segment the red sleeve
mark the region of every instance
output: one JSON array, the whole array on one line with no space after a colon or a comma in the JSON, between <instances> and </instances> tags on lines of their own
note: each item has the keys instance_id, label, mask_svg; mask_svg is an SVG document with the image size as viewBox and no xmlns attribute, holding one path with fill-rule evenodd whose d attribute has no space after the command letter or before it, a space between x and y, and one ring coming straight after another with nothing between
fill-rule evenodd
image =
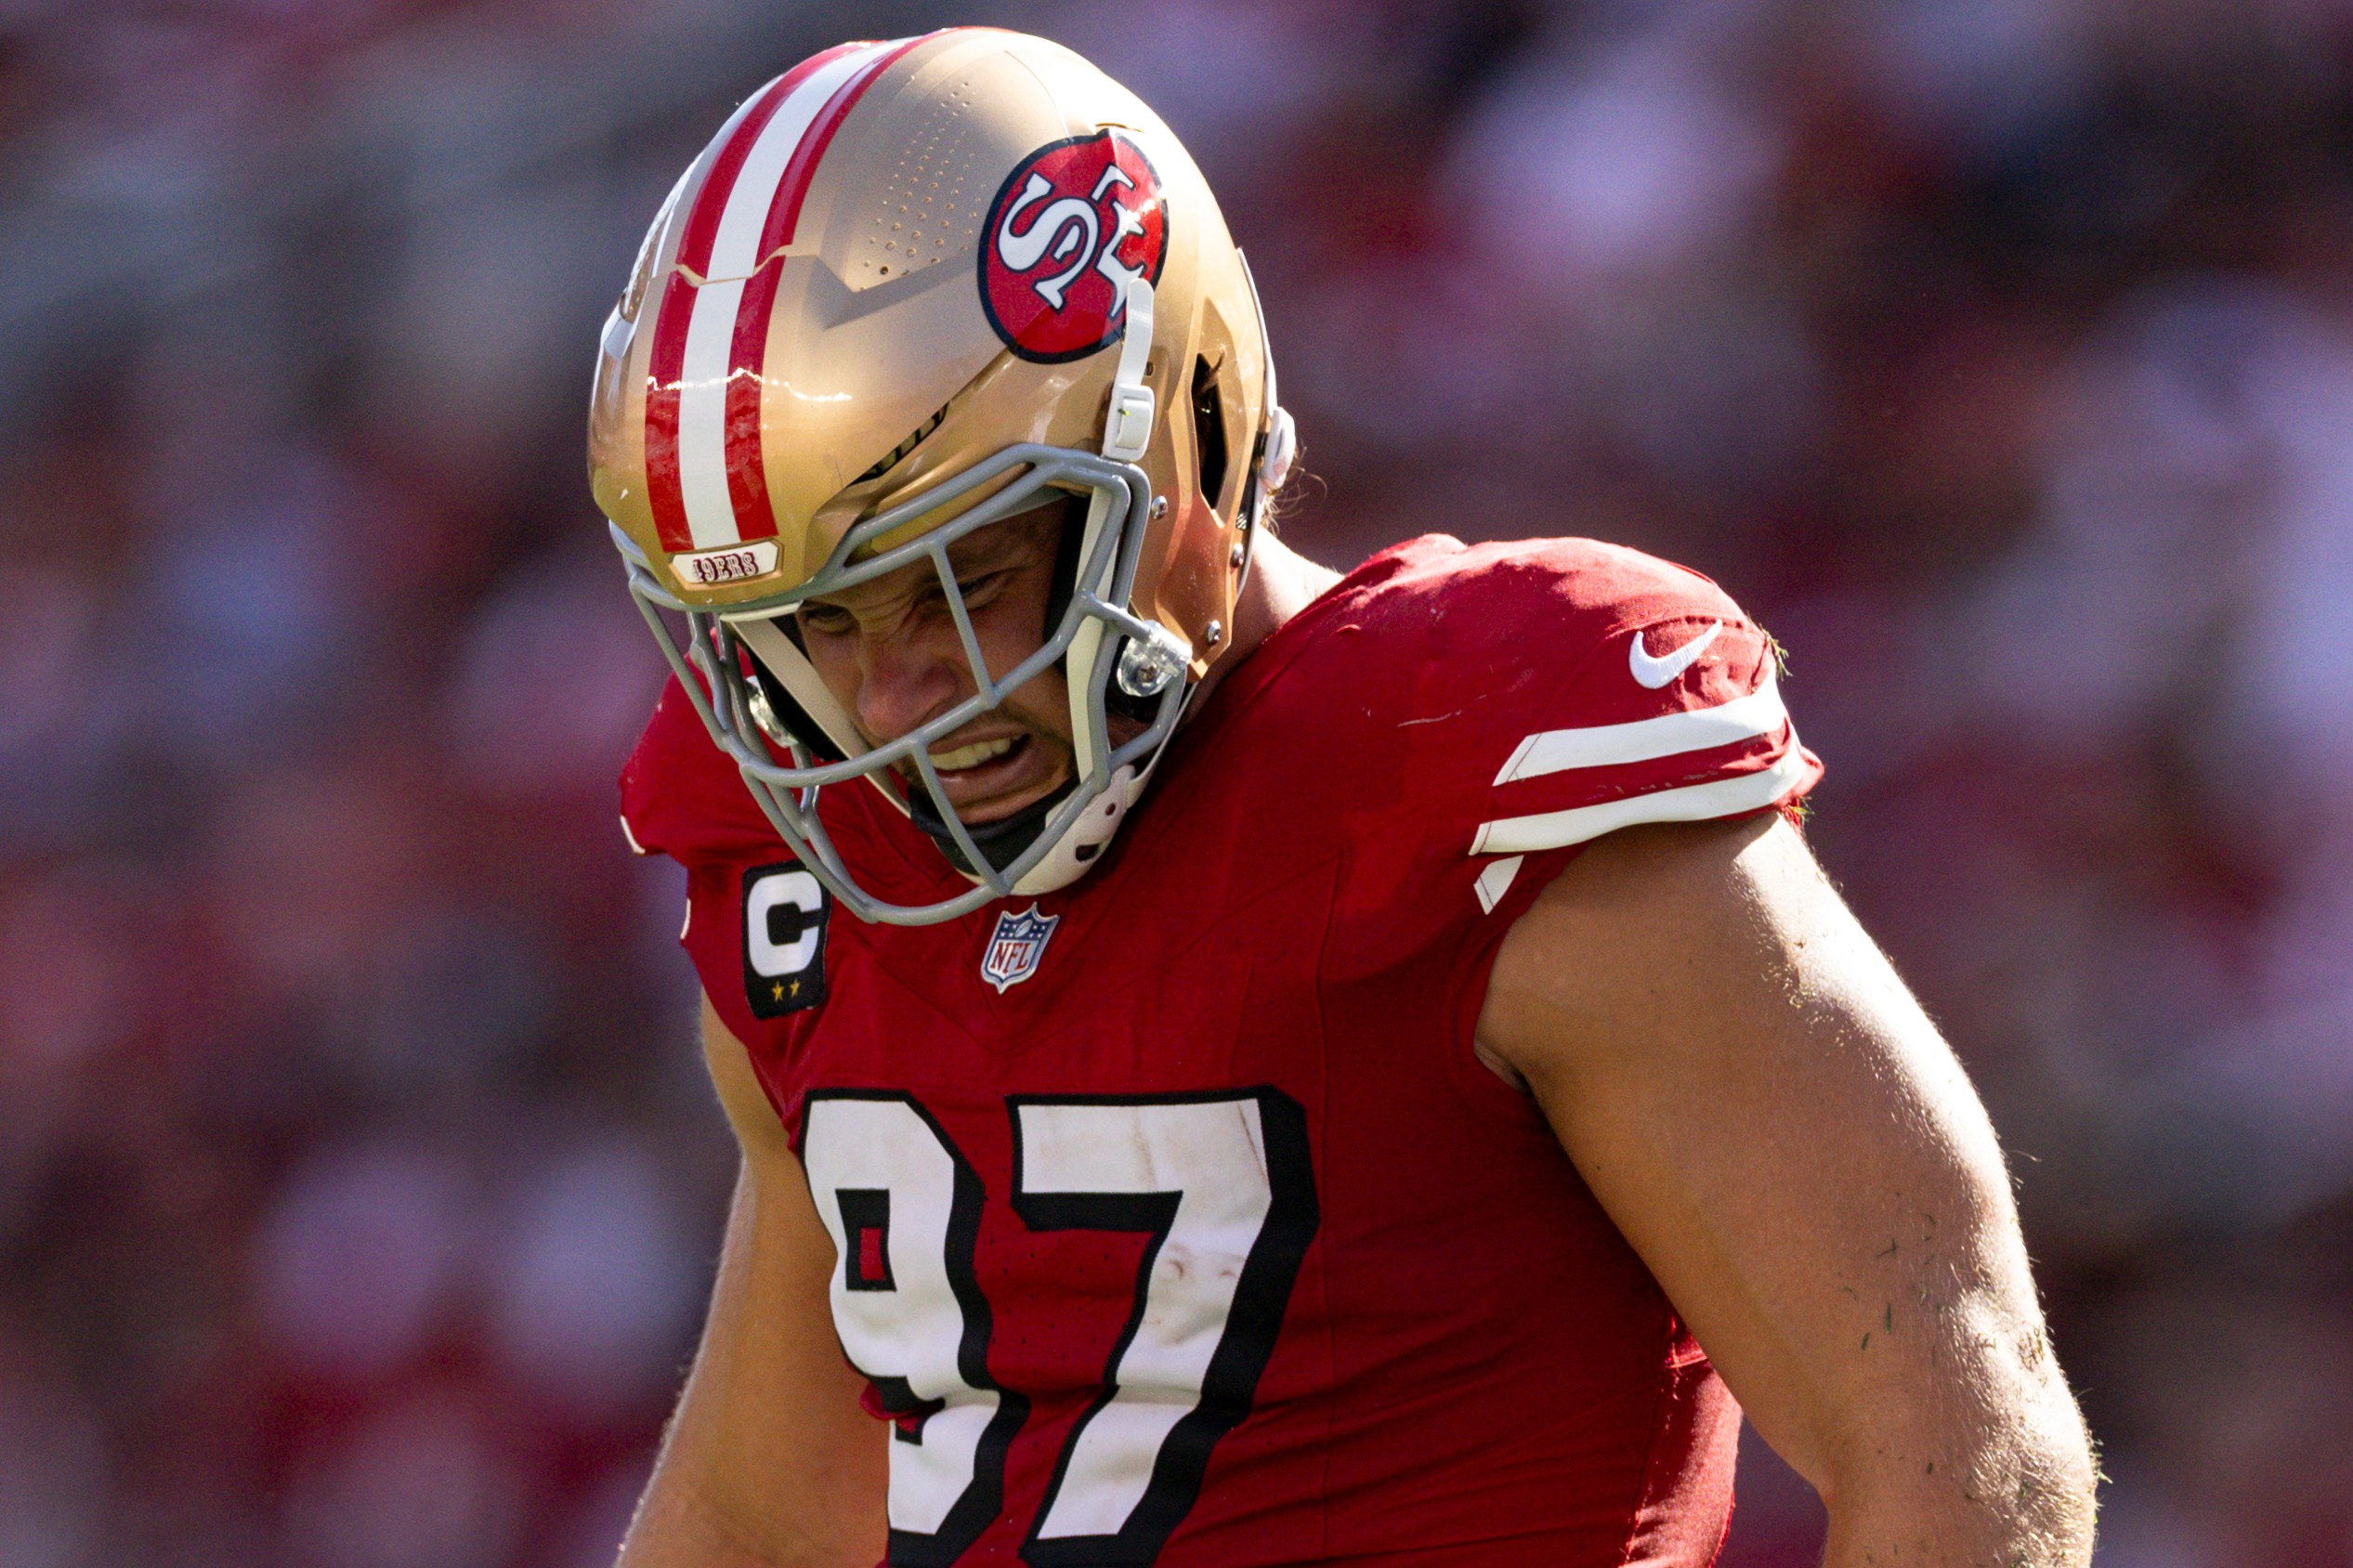
<instances>
[{"instance_id":1,"label":"red sleeve","mask_svg":"<svg viewBox=\"0 0 2353 1568\"><path fill-rule=\"evenodd\" d=\"M680 937L704 989L731 1030L756 1052L765 1034L760 1020L799 1009L822 991L823 942L819 937L811 959L796 969L746 937L746 909L762 882L791 871L792 856L751 795L734 764L714 745L696 711L673 679L665 688L620 778L622 831L636 854L667 854L688 872L687 919ZM830 910L830 899L803 888L803 898L815 897L819 924Z\"/></svg>"},{"instance_id":2,"label":"red sleeve","mask_svg":"<svg viewBox=\"0 0 2353 1568\"><path fill-rule=\"evenodd\" d=\"M1578 686L1590 704L1563 702L1553 712L1532 712L1490 779L1471 846L1472 855L1516 854L1578 844L1617 829L1643 822L1700 820L1759 811L1803 794L1822 777L1822 764L1798 742L1779 692L1774 650L1757 626L1737 616L1688 612L1643 619L1612 633L1589 657Z\"/></svg>"},{"instance_id":3,"label":"red sleeve","mask_svg":"<svg viewBox=\"0 0 2353 1568\"><path fill-rule=\"evenodd\" d=\"M747 789L739 771L713 741L674 677L667 683L643 733L623 767L620 782L621 829L634 854L666 854L691 870L705 861L751 856L783 856L785 847Z\"/></svg>"},{"instance_id":4,"label":"red sleeve","mask_svg":"<svg viewBox=\"0 0 2353 1568\"><path fill-rule=\"evenodd\" d=\"M1822 777L1822 764L1800 744L1781 699L1772 643L1727 595L1702 575L1634 551L1585 540L1543 540L1468 546L1432 538L1389 552L1343 614L1363 634L1349 662L1370 729L1359 751L1392 781L1380 795L1379 827L1424 849L1418 871L1399 864L1389 894L1407 897L1415 877L1467 882L1478 913L1497 911L1529 856L1570 850L1624 826L1744 816L1794 803Z\"/></svg>"},{"instance_id":5,"label":"red sleeve","mask_svg":"<svg viewBox=\"0 0 2353 1568\"><path fill-rule=\"evenodd\" d=\"M1707 578L1632 551L1582 541L1549 541L1512 547L1486 571L1465 576L1458 608L1494 640L1484 665L1493 696L1476 704L1463 764L1448 778L1450 799L1432 804L1454 820L1473 857L1510 856L1573 847L1626 826L1742 816L1792 803L1822 777L1822 763L1800 744L1780 695L1776 652L1768 636Z\"/></svg>"},{"instance_id":6,"label":"red sleeve","mask_svg":"<svg viewBox=\"0 0 2353 1568\"><path fill-rule=\"evenodd\" d=\"M1299 654L1278 686L1302 739L1286 786L1335 821L1347 850L1324 968L1326 1004L1336 1028L1378 1032L1430 997L1443 999L1447 1053L1466 1094L1507 1093L1472 1048L1494 953L1522 914L1588 842L1639 823L1743 817L1785 805L1813 787L1822 766L1799 743L1781 701L1772 644L1721 590L1700 575L1630 550L1573 539L1464 545L1431 538L1377 556L1317 608L1318 651ZM1517 1098L1496 1101L1498 1115L1516 1115Z\"/></svg>"}]
</instances>

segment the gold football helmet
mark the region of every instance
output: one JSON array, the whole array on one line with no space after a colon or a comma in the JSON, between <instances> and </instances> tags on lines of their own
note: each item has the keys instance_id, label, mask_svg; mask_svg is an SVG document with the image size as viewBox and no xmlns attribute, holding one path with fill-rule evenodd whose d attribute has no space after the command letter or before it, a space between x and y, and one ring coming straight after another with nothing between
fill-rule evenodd
<instances>
[{"instance_id":1,"label":"gold football helmet","mask_svg":"<svg viewBox=\"0 0 2353 1568\"><path fill-rule=\"evenodd\" d=\"M843 45L802 62L748 98L684 175L657 216L602 341L590 419L590 477L638 602L684 688L786 842L847 908L868 920L920 924L1069 884L1094 861L1139 795L1195 685L1222 650L1254 539L1292 451L1253 283L1201 175L1167 126L1135 97L1065 47L1008 31L965 27L907 40ZM869 747L801 651L789 618L800 603L926 560L937 575L972 669L974 695L888 743ZM1077 776L1067 789L1004 824L959 821L929 751L1058 660L1067 675ZM1084 499L1042 647L1009 672L987 668L946 552L963 534L1067 494ZM936 905L893 906L863 889L818 819L821 791L864 778L924 829L974 886ZM685 617L683 647L662 612Z\"/></svg>"}]
</instances>

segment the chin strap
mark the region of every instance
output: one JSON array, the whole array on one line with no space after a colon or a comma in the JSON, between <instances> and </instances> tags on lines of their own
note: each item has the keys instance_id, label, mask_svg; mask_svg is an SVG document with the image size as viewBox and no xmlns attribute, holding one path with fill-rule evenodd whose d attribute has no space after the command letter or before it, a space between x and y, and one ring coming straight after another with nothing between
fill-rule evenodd
<instances>
[{"instance_id":1,"label":"chin strap","mask_svg":"<svg viewBox=\"0 0 2353 1568\"><path fill-rule=\"evenodd\" d=\"M992 869L1001 870L1013 864L1036 839L1047 817L1077 787L1074 779L1007 818L981 824L964 824L965 830ZM912 823L933 840L954 867L967 877L977 877L979 869L969 863L927 791L917 789L909 791L905 805Z\"/></svg>"},{"instance_id":2,"label":"chin strap","mask_svg":"<svg viewBox=\"0 0 2353 1568\"><path fill-rule=\"evenodd\" d=\"M1141 458L1148 446L1156 412L1156 396L1144 380L1154 336L1154 292L1151 284L1140 276L1128 281L1125 293L1126 328L1108 404L1101 450L1105 457L1133 463Z\"/></svg>"}]
</instances>

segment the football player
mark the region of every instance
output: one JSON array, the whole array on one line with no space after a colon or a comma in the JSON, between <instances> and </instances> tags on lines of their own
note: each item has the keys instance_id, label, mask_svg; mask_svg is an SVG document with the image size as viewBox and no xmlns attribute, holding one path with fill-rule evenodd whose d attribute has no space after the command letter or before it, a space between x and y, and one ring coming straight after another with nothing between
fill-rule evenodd
<instances>
[{"instance_id":1,"label":"football player","mask_svg":"<svg viewBox=\"0 0 2353 1568\"><path fill-rule=\"evenodd\" d=\"M1704 577L1590 541L1404 543L1339 578L1284 547L1268 520L1293 451L1254 284L1196 168L1152 111L1071 52L1005 31L963 29L818 54L749 98L677 183L606 330L592 415L593 487L675 674L624 775L624 824L635 846L684 863L709 1065L744 1154L705 1336L622 1555L628 1564L1705 1564L1726 1530L1740 1408L1827 1501L1832 1563L2082 1563L2089 1551L2092 1465L2079 1416L2047 1347L1995 1139L1954 1058L1808 856L1792 812L1822 770L1792 732L1767 636Z\"/></svg>"}]
</instances>

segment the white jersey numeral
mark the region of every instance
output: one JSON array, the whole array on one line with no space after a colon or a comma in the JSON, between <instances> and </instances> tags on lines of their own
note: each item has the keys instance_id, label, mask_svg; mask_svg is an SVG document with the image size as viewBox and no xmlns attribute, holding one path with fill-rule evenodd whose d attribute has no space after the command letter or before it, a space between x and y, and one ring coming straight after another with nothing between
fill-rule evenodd
<instances>
[{"instance_id":1,"label":"white jersey numeral","mask_svg":"<svg viewBox=\"0 0 2353 1568\"><path fill-rule=\"evenodd\" d=\"M1099 1392L1066 1441L1020 1555L1036 1566L1148 1564L1195 1502L1213 1445L1248 1413L1318 1216L1304 1115L1286 1094L1262 1088L1218 1094L1116 1098L1015 1097L1008 1101L1014 1142L1013 1210L1030 1229L1136 1232L1147 1236L1131 1314L1103 1370ZM922 1107L905 1095L820 1093L810 1096L804 1156L819 1209L840 1254L831 1303L845 1350L894 1409L914 1413L916 1438L891 1447L891 1563L945 1564L972 1543L1000 1504L1005 1447L1026 1413L1026 1398L990 1381L986 1366L989 1310L973 1282L971 1260L982 1196L971 1168Z\"/></svg>"},{"instance_id":2,"label":"white jersey numeral","mask_svg":"<svg viewBox=\"0 0 2353 1568\"><path fill-rule=\"evenodd\" d=\"M973 1252L983 1198L979 1179L942 1130L910 1096L817 1092L808 1098L803 1152L817 1207L841 1260L830 1287L831 1313L845 1353L899 1418L891 1448L887 1500L890 1561L930 1568L952 1562L995 1518L1001 1505L1004 1453L1026 1413L1026 1402L997 1388L987 1371L989 1313L973 1274Z\"/></svg>"},{"instance_id":3,"label":"white jersey numeral","mask_svg":"<svg viewBox=\"0 0 2353 1568\"><path fill-rule=\"evenodd\" d=\"M1288 1097L1261 1090L1217 1097L1101 1100L1025 1097L1012 1101L1015 1132L1015 1209L1031 1228L1145 1232L1147 1242L1131 1314L1107 1362L1098 1399L1074 1428L1022 1556L1035 1565L1149 1562L1195 1500L1213 1444L1245 1416L1272 1350L1299 1260L1317 1222L1303 1115Z\"/></svg>"}]
</instances>

